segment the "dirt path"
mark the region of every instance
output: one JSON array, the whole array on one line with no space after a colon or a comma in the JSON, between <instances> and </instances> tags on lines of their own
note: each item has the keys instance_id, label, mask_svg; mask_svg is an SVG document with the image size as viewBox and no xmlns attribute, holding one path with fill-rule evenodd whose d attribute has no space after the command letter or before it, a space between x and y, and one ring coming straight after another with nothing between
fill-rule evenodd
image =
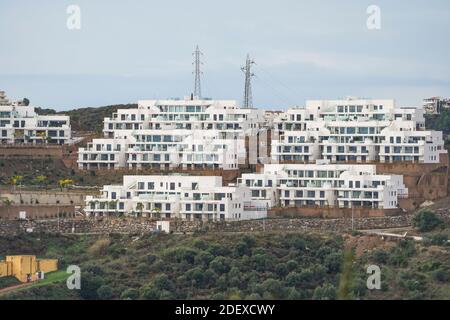
<instances>
[{"instance_id":1,"label":"dirt path","mask_svg":"<svg viewBox=\"0 0 450 320\"><path fill-rule=\"evenodd\" d=\"M33 284L33 282L28 282L30 283L26 283L13 286L0 289L0 295L2 295L19 288L25 287L29 286Z\"/></svg>"}]
</instances>

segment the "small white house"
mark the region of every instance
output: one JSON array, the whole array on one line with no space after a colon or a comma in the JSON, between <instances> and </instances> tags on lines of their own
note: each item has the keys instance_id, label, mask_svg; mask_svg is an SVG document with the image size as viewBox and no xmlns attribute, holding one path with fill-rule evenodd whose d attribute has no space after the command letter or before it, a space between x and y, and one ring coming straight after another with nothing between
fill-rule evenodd
<instances>
[{"instance_id":1,"label":"small white house","mask_svg":"<svg viewBox=\"0 0 450 320\"><path fill-rule=\"evenodd\" d=\"M170 233L170 221L157 221L156 227L156 231L161 232Z\"/></svg>"}]
</instances>

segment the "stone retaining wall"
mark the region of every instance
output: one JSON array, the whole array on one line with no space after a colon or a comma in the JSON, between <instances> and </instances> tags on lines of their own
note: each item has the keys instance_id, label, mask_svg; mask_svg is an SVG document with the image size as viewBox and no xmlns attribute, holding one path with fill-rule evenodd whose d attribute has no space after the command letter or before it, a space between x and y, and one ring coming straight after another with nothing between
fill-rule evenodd
<instances>
[{"instance_id":1,"label":"stone retaining wall","mask_svg":"<svg viewBox=\"0 0 450 320\"><path fill-rule=\"evenodd\" d=\"M11 206L4 205L0 205L0 219L8 219L12 220L20 218L20 212L26 212L26 219L42 219L60 217L66 217L75 216L75 205L9 205Z\"/></svg>"},{"instance_id":2,"label":"stone retaining wall","mask_svg":"<svg viewBox=\"0 0 450 320\"><path fill-rule=\"evenodd\" d=\"M0 220L0 236L12 236L32 230L35 233L60 233L69 234L99 233L103 234L118 233L140 234L153 232L156 228L156 221L144 218L73 218L71 219L31 220L27 221L11 220ZM289 219L278 219L253 220L245 221L223 222L185 221L178 220L171 221L171 232L180 233L203 232L241 232L246 233L250 232L275 231L306 231L339 232L350 230L353 222L349 218L336 219L303 218ZM410 226L413 215L360 218L354 219L354 228L359 230L397 228ZM437 214L446 221L450 221L450 209L437 211Z\"/></svg>"},{"instance_id":3,"label":"stone retaining wall","mask_svg":"<svg viewBox=\"0 0 450 320\"><path fill-rule=\"evenodd\" d=\"M99 233L103 234L116 233L128 233L132 234L139 233L149 233L155 230L156 226L156 222L150 220L134 218L111 218L93 219L67 219L35 220L22 221L18 220L0 220L0 236L12 236L32 231L34 233L47 233L80 234Z\"/></svg>"},{"instance_id":4,"label":"stone retaining wall","mask_svg":"<svg viewBox=\"0 0 450 320\"><path fill-rule=\"evenodd\" d=\"M63 154L62 146L58 145L39 145L25 144L23 145L0 145L0 158L10 159L19 158L29 158L48 157L52 157L61 158Z\"/></svg>"}]
</instances>

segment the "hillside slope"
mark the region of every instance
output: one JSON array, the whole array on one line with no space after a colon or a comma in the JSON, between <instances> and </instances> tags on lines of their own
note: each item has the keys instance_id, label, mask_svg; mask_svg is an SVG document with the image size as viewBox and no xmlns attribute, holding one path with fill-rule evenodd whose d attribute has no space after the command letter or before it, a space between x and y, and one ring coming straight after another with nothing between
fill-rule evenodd
<instances>
[{"instance_id":1,"label":"hillside slope","mask_svg":"<svg viewBox=\"0 0 450 320\"><path fill-rule=\"evenodd\" d=\"M141 236L123 235L70 237L66 236L27 235L10 239L0 239L0 250L6 253L36 254L43 257L60 259L61 268L73 264L80 265L82 272L83 285L80 291L67 290L64 283L56 283L8 294L0 299L439 299L450 299L450 249L444 246L422 245L409 241L391 242L387 245L379 245L377 249L357 254L347 246L347 237L330 234L270 233L256 233L251 235L229 234L166 235L158 234ZM366 268L372 264L380 266L382 274L382 290L368 290L366 286L367 277ZM356 240L367 240L365 236L356 236Z\"/></svg>"},{"instance_id":2,"label":"hillside slope","mask_svg":"<svg viewBox=\"0 0 450 320\"><path fill-rule=\"evenodd\" d=\"M103 127L103 121L105 117L109 117L115 112L119 109L124 109L137 108L137 104L120 104L118 105L112 105L108 106L83 108L75 109L67 111L56 112L56 111L52 109L48 109L36 108L36 112L39 114L62 114L67 115L71 117L71 122L72 130L77 131L93 131L98 132L102 131Z\"/></svg>"}]
</instances>

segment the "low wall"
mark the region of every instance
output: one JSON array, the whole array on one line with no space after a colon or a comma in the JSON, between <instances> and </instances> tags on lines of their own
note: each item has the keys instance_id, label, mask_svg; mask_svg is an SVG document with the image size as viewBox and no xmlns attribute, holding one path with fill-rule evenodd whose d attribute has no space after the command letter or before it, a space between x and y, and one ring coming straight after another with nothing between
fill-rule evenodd
<instances>
[{"instance_id":1,"label":"low wall","mask_svg":"<svg viewBox=\"0 0 450 320\"><path fill-rule=\"evenodd\" d=\"M56 145L37 145L27 144L25 145L0 145L0 158L15 158L30 157L34 158L39 157L55 157L62 158L63 150L62 146Z\"/></svg>"},{"instance_id":2,"label":"low wall","mask_svg":"<svg viewBox=\"0 0 450 320\"><path fill-rule=\"evenodd\" d=\"M93 218L76 219L31 220L27 221L11 220L0 220L0 236L12 236L24 233L31 229L35 233L58 233L69 234L76 233L81 234L98 233L102 234L119 233L140 234L154 232L156 228L156 221L144 218L103 218L99 219ZM170 224L170 231L177 233L206 232L238 232L247 233L254 232L287 231L305 232L309 231L330 232L341 232L350 230L352 226L352 220L347 218L335 219L301 218L293 219L279 218L275 219L221 222L192 221L172 220ZM361 218L354 218L354 228L360 230L397 228L410 226L413 216L409 215ZM437 211L437 214L446 221L450 221L450 209Z\"/></svg>"},{"instance_id":3,"label":"low wall","mask_svg":"<svg viewBox=\"0 0 450 320\"><path fill-rule=\"evenodd\" d=\"M18 214L22 211L26 212L27 219L41 219L58 217L71 216L75 215L75 205L62 205L58 206L52 205L12 205L8 206L4 205L0 205L0 219L5 220L12 220L17 219L21 216Z\"/></svg>"},{"instance_id":4,"label":"low wall","mask_svg":"<svg viewBox=\"0 0 450 320\"><path fill-rule=\"evenodd\" d=\"M385 210L381 209L361 208L354 208L353 210L349 208L323 207L303 207L286 207L272 208L268 210L268 217L288 217L292 218L301 217L332 218L345 218L358 217L356 218L365 217L378 217L398 215L402 214L402 209L391 209Z\"/></svg>"},{"instance_id":5,"label":"low wall","mask_svg":"<svg viewBox=\"0 0 450 320\"><path fill-rule=\"evenodd\" d=\"M69 205L80 206L84 205L84 197L87 195L95 195L100 193L96 191L86 191L82 190L78 191L75 190L71 191L50 191L18 190L14 191L8 190L0 190L0 199L6 199L11 200L17 205Z\"/></svg>"},{"instance_id":6,"label":"low wall","mask_svg":"<svg viewBox=\"0 0 450 320\"><path fill-rule=\"evenodd\" d=\"M27 220L0 220L0 236L12 236L27 232L32 230L33 233L51 233L74 234L86 234L93 233L97 234L122 233L140 234L153 232L156 228L156 222L148 219L130 218L111 218L105 219L85 218L81 219L76 218L72 219Z\"/></svg>"}]
</instances>

